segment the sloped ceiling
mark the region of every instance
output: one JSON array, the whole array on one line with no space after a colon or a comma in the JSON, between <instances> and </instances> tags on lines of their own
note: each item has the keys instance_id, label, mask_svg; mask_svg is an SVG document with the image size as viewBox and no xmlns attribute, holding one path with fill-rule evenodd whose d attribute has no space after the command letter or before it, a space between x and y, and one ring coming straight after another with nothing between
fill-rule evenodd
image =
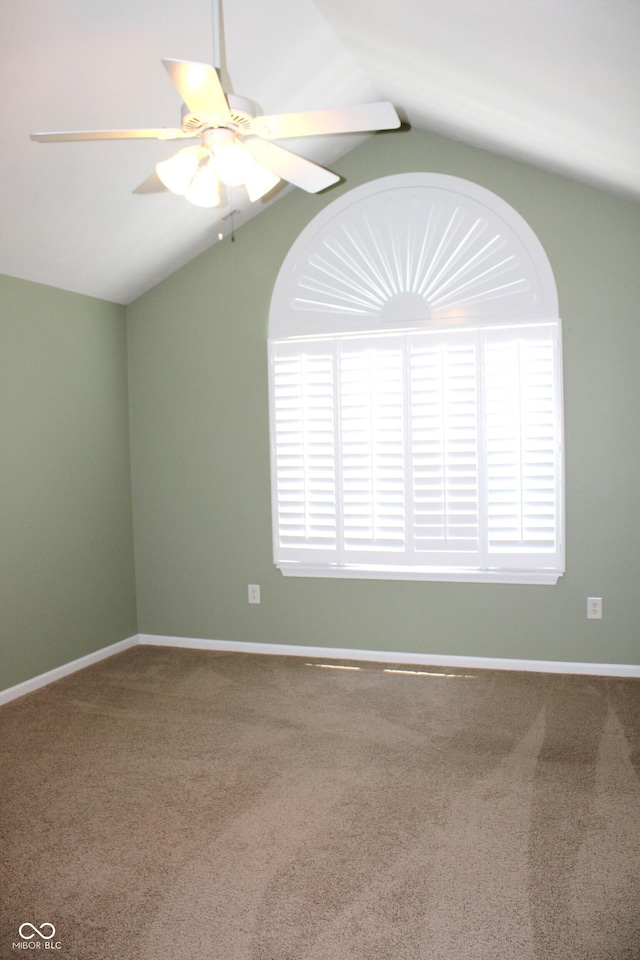
<instances>
[{"instance_id":1,"label":"sloped ceiling","mask_svg":"<svg viewBox=\"0 0 640 960\"><path fill-rule=\"evenodd\" d=\"M434 131L523 160L638 201L640 197L640 3L636 0L429 0L274 0L222 0L224 88L255 100L263 113L276 113L389 99L412 126ZM139 196L131 192L151 175L157 161L175 153L175 144L152 141L40 144L28 140L30 131L179 126L180 98L159 61L163 57L214 62L212 0L0 0L0 124L0 272L126 304L217 240L218 232L240 224L264 208L259 202L250 207L237 189L219 213L198 209L169 193ZM348 136L287 141L289 147L340 172L340 158L361 140Z\"/></svg>"}]
</instances>

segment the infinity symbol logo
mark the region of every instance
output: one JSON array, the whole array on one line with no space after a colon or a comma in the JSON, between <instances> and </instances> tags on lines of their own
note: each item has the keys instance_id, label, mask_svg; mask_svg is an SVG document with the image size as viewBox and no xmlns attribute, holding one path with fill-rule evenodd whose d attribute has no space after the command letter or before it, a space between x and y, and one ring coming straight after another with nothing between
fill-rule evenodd
<instances>
[{"instance_id":1,"label":"infinity symbol logo","mask_svg":"<svg viewBox=\"0 0 640 960\"><path fill-rule=\"evenodd\" d=\"M40 928L28 922L20 924L19 931L19 936L24 940L28 940L37 935L45 940L51 940L55 935L55 928L53 924L46 922L42 924ZM47 935L44 931L45 928L49 928L51 932ZM27 928L34 932L28 933L24 932Z\"/></svg>"}]
</instances>

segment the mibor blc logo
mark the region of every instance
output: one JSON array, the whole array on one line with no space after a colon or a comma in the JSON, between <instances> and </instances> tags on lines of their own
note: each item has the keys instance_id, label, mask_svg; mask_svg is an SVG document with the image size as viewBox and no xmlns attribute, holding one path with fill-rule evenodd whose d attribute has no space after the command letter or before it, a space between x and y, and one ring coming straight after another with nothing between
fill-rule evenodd
<instances>
[{"instance_id":1,"label":"mibor blc logo","mask_svg":"<svg viewBox=\"0 0 640 960\"><path fill-rule=\"evenodd\" d=\"M48 922L41 923L39 927L29 922L23 922L20 926L18 932L20 940L12 942L12 950L29 950L33 951L42 950L60 950L62 945L60 941L54 940L56 929L52 923Z\"/></svg>"}]
</instances>

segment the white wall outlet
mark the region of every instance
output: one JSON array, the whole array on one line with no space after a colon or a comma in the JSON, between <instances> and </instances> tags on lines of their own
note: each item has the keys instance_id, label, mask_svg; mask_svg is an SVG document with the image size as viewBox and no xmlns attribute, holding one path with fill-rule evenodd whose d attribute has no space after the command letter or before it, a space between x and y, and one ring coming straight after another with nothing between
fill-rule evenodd
<instances>
[{"instance_id":1,"label":"white wall outlet","mask_svg":"<svg viewBox=\"0 0 640 960\"><path fill-rule=\"evenodd\" d=\"M248 600L249 604L260 604L260 586L255 584L248 584Z\"/></svg>"},{"instance_id":2,"label":"white wall outlet","mask_svg":"<svg viewBox=\"0 0 640 960\"><path fill-rule=\"evenodd\" d=\"M598 597L589 597L587 601L587 619L602 619L602 598Z\"/></svg>"}]
</instances>

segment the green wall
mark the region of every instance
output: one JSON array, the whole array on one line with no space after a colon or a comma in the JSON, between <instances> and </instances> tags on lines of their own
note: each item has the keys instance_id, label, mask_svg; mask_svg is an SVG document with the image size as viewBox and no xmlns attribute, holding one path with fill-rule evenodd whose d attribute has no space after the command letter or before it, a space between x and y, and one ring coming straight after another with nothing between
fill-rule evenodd
<instances>
[{"instance_id":1,"label":"green wall","mask_svg":"<svg viewBox=\"0 0 640 960\"><path fill-rule=\"evenodd\" d=\"M638 361L640 354L640 205L439 137L413 131L375 136L338 163L347 183L319 198L294 191L237 231L235 244L225 240L128 307L130 403L139 632L183 637L442 654L640 664L638 601L640 573L640 514L635 499L640 471ZM520 212L540 237L555 272L564 327L565 409L567 502L567 572L556 587L284 578L272 565L271 546L266 340L270 295L280 266L295 238L312 217L342 192L379 176L418 169L464 177L496 192ZM586 620L586 597L604 597L604 620ZM261 584L260 606L247 604L247 584Z\"/></svg>"},{"instance_id":2,"label":"green wall","mask_svg":"<svg viewBox=\"0 0 640 960\"><path fill-rule=\"evenodd\" d=\"M0 275L0 689L7 688L137 633L133 555L127 396L125 308L116 305Z\"/></svg>"}]
</instances>

